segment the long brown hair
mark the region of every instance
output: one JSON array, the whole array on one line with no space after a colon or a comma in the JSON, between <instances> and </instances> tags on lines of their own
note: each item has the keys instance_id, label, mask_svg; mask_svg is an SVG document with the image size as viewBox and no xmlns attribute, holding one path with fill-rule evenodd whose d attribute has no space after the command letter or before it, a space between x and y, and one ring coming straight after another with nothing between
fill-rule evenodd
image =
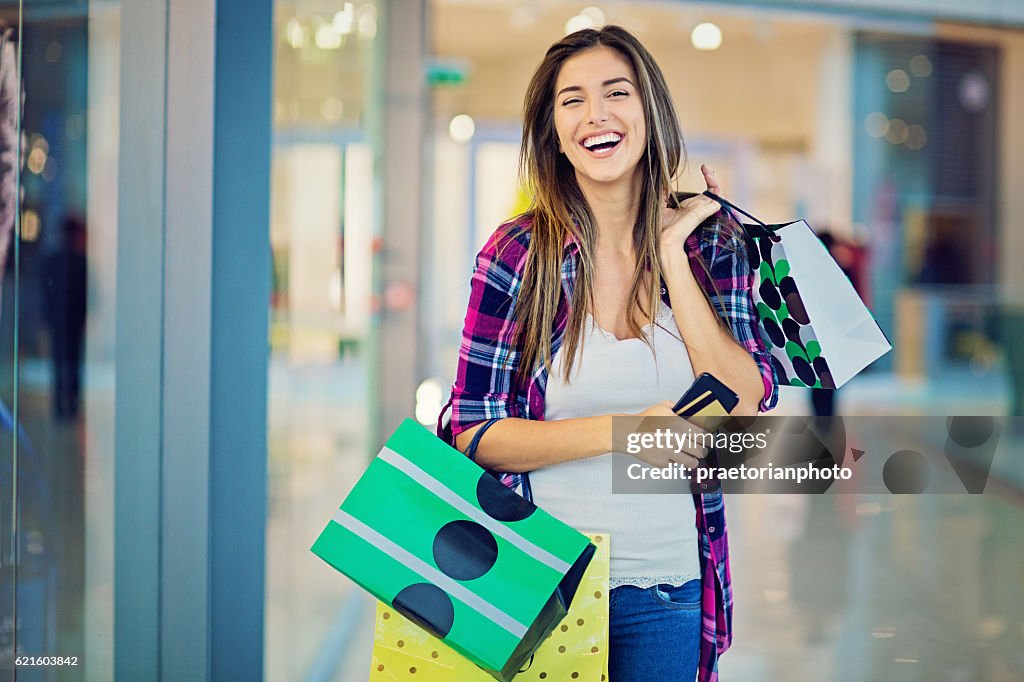
<instances>
[{"instance_id":1,"label":"long brown hair","mask_svg":"<svg viewBox=\"0 0 1024 682\"><path fill-rule=\"evenodd\" d=\"M657 309L661 271L658 257L663 203L675 203L672 187L681 163L685 168L686 156L682 133L664 76L650 53L634 36L620 26L608 25L599 30L586 29L571 33L550 47L531 80L524 101L523 132L519 159L520 177L532 195L531 207L524 216L529 218L531 234L523 282L516 302L517 344L521 352L517 379L522 385L541 361L551 371L551 336L561 296L561 270L565 240L571 236L579 246L577 278L562 345L565 382L569 381L582 336L586 314L593 303L594 251L597 240L597 226L568 158L559 153L554 121L555 84L562 65L570 58L586 50L604 46L615 50L633 67L643 105L647 132L647 146L640 163L643 170L633 240L636 262L627 301L638 307L644 319L653 317ZM630 335L644 338L640 323L630 314L627 322ZM708 263L700 261L709 281L714 286ZM722 229L720 220L700 229Z\"/></svg>"}]
</instances>

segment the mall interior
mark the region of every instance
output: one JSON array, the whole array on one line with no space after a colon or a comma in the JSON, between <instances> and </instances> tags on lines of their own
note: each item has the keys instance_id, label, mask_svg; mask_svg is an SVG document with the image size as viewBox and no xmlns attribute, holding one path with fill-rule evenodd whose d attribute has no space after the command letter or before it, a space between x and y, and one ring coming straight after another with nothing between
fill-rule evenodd
<instances>
[{"instance_id":1,"label":"mall interior","mask_svg":"<svg viewBox=\"0 0 1024 682\"><path fill-rule=\"evenodd\" d=\"M227 0L0 0L0 614L0 680L234 680L362 682L370 676L375 600L308 549L395 426L410 417L432 429L453 381L475 256L495 227L530 204L516 177L525 86L548 46L578 28L620 23L644 41L666 74L684 132L688 161L678 187L701 192L700 163L714 167L730 200L769 222L805 221L834 236L847 272L894 348L835 394L835 412L844 416L1024 415L1024 2L1005 0L613 0ZM983 494L736 495L728 500L736 635L720 662L721 680L1007 682L1024 679L1024 430L1009 420ZM810 391L785 386L776 414L811 415ZM11 667L15 655L75 657L76 665Z\"/></svg>"}]
</instances>

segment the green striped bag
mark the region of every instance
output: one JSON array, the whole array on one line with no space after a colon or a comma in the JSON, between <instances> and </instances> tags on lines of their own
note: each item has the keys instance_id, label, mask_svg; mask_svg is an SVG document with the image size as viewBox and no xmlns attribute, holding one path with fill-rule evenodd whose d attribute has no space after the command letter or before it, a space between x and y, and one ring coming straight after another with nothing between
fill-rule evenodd
<instances>
[{"instance_id":1,"label":"green striped bag","mask_svg":"<svg viewBox=\"0 0 1024 682\"><path fill-rule=\"evenodd\" d=\"M311 548L313 552L385 603L444 642L498 680L510 681L565 615L595 548L588 538L503 486L497 479L412 420L405 420L388 440Z\"/></svg>"}]
</instances>

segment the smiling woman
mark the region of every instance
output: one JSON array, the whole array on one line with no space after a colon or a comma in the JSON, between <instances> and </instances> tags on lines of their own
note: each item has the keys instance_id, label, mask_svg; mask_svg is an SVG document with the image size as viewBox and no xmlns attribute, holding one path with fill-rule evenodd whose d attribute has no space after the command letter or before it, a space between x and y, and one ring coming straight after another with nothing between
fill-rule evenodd
<instances>
[{"instance_id":1,"label":"smiling woman","mask_svg":"<svg viewBox=\"0 0 1024 682\"><path fill-rule=\"evenodd\" d=\"M646 128L642 102L637 93L636 76L628 62L612 49L601 46L568 61L559 74L556 84L555 126L559 141L559 151L567 156L577 172L577 181L585 184L614 182L636 173L646 140ZM607 79L608 74L621 74Z\"/></svg>"},{"instance_id":2,"label":"smiling woman","mask_svg":"<svg viewBox=\"0 0 1024 682\"><path fill-rule=\"evenodd\" d=\"M737 224L716 202L700 194L681 201L672 187L685 157L681 130L662 72L641 42L621 27L573 32L549 49L526 91L520 169L533 198L528 211L499 227L478 254L451 400L451 429L438 429L441 436L464 449L480 431L474 454L480 464L502 473L503 483L533 497L542 508L580 530L608 532L611 538L609 645L609 675L616 682L639 680L717 680L717 657L730 646L732 606L723 502L720 491L686 495L611 495L612 418L619 415L673 416L672 403L702 371L714 374L740 396L739 414L771 409L776 399L777 379L757 331L750 289L752 279ZM705 452L693 448L672 455L692 467ZM701 166L708 189L722 193L712 170ZM663 468L669 463L644 454L647 463Z\"/></svg>"}]
</instances>

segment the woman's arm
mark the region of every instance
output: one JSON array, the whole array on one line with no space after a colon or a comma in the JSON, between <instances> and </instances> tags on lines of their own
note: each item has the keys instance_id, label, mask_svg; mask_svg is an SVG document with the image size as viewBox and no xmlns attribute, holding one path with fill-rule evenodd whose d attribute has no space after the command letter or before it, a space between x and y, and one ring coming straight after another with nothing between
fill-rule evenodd
<instances>
[{"instance_id":1,"label":"woman's arm","mask_svg":"<svg viewBox=\"0 0 1024 682\"><path fill-rule=\"evenodd\" d=\"M613 451L613 423L616 418L627 418L619 423L617 428L640 432L664 429L671 424L672 431L680 435L688 432L696 436L705 433L700 427L681 421L672 411L673 401L662 401L648 408L638 415L614 414L561 420L537 421L514 418L502 419L490 428L477 445L476 460L481 466L494 471L526 472L561 462L604 454ZM707 453L706 449L696 444L684 445L675 443L666 447L645 447L634 455L650 465L659 468L675 463L694 468ZM459 450L465 451L481 423L464 431L454 439Z\"/></svg>"},{"instance_id":2,"label":"woman's arm","mask_svg":"<svg viewBox=\"0 0 1024 682\"><path fill-rule=\"evenodd\" d=\"M516 418L506 418L494 424L477 445L476 460L482 467L499 472L526 472L561 462L596 456L612 450L612 415L548 421L538 421ZM469 428L455 436L456 448L464 452L482 423Z\"/></svg>"},{"instance_id":3,"label":"woman's arm","mask_svg":"<svg viewBox=\"0 0 1024 682\"><path fill-rule=\"evenodd\" d=\"M716 314L709 305L691 269L687 267L664 273L675 319L683 338L695 376L705 372L711 373L737 393L739 401L732 414L740 415L756 415L767 393L761 370L753 355L738 342L734 334L720 324ZM723 291L720 284L720 301L725 298L726 313L730 318L731 326L745 322L746 315L742 300L735 300L750 294L741 287L730 287ZM723 265L721 260L712 267L712 275L723 269L731 269L728 254ZM742 257L732 253L732 259ZM717 282L724 281L716 277Z\"/></svg>"},{"instance_id":4,"label":"woman's arm","mask_svg":"<svg viewBox=\"0 0 1024 682\"><path fill-rule=\"evenodd\" d=\"M772 360L761 339L751 292L754 276L748 265L744 241L738 238L730 242L721 230L701 240L694 231L702 221L723 209L717 202L701 194L685 199L676 209L666 209L661 245L661 267L676 321L682 335L695 374L712 373L739 394L739 402L733 414L752 415L770 410L777 403L778 381ZM713 306L709 306L694 271L689 253L699 254L709 266L713 287L707 287ZM718 194L722 192L712 170L703 164L701 169L709 189ZM716 312L722 310L727 327L721 326Z\"/></svg>"}]
</instances>

